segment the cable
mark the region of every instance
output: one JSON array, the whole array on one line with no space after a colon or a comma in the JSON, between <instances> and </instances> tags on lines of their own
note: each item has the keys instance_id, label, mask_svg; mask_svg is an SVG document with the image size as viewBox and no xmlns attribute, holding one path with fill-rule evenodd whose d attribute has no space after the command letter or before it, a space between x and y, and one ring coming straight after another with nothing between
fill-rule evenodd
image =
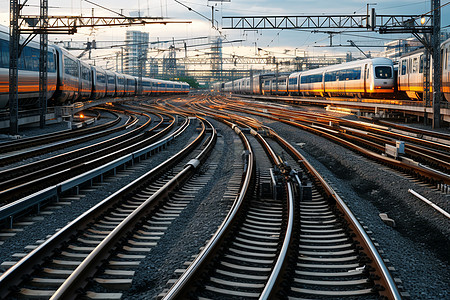
<instances>
[{"instance_id":1,"label":"cable","mask_svg":"<svg viewBox=\"0 0 450 300\"><path fill-rule=\"evenodd\" d=\"M84 1L93 5L99 7L108 11L116 14L123 17L127 17L126 16L120 13L105 7L101 5L95 3L89 0L84 0Z\"/></svg>"}]
</instances>

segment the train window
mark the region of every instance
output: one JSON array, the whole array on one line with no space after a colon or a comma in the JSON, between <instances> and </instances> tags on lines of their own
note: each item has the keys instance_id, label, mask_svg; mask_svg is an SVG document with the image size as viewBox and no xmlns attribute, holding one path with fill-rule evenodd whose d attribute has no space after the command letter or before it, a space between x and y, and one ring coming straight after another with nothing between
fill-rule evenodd
<instances>
[{"instance_id":1,"label":"train window","mask_svg":"<svg viewBox=\"0 0 450 300\"><path fill-rule=\"evenodd\" d=\"M105 75L101 73L97 73L97 81L100 83L104 83L106 82Z\"/></svg>"},{"instance_id":2,"label":"train window","mask_svg":"<svg viewBox=\"0 0 450 300\"><path fill-rule=\"evenodd\" d=\"M53 53L52 52L48 52L48 64L47 69L48 67L48 72L54 72L56 71L55 58Z\"/></svg>"},{"instance_id":3,"label":"train window","mask_svg":"<svg viewBox=\"0 0 450 300\"><path fill-rule=\"evenodd\" d=\"M448 49L445 49L445 53L444 66L445 70L447 70L448 60Z\"/></svg>"},{"instance_id":4,"label":"train window","mask_svg":"<svg viewBox=\"0 0 450 300\"><path fill-rule=\"evenodd\" d=\"M406 75L407 69L407 60L405 59L401 61L401 75Z\"/></svg>"},{"instance_id":5,"label":"train window","mask_svg":"<svg viewBox=\"0 0 450 300\"><path fill-rule=\"evenodd\" d=\"M292 78L289 78L289 85L296 85L298 82L296 77Z\"/></svg>"},{"instance_id":6,"label":"train window","mask_svg":"<svg viewBox=\"0 0 450 300\"><path fill-rule=\"evenodd\" d=\"M412 69L412 73L417 73L419 68L418 67L418 59L416 56L414 59L413 57Z\"/></svg>"},{"instance_id":7,"label":"train window","mask_svg":"<svg viewBox=\"0 0 450 300\"><path fill-rule=\"evenodd\" d=\"M391 78L392 78L392 68L389 66L378 66L376 67L375 68L375 74L376 78L384 79Z\"/></svg>"},{"instance_id":8,"label":"train window","mask_svg":"<svg viewBox=\"0 0 450 300\"><path fill-rule=\"evenodd\" d=\"M332 72L326 73L325 76L325 81L328 82L337 81L337 80L339 77L339 71L334 71Z\"/></svg>"},{"instance_id":9,"label":"train window","mask_svg":"<svg viewBox=\"0 0 450 300\"><path fill-rule=\"evenodd\" d=\"M30 49L31 57L30 59L31 65L28 66L28 69L34 71L39 71L40 49L31 48Z\"/></svg>"},{"instance_id":10,"label":"train window","mask_svg":"<svg viewBox=\"0 0 450 300\"><path fill-rule=\"evenodd\" d=\"M9 45L7 41L5 40L0 40L0 67L5 68L9 68Z\"/></svg>"},{"instance_id":11,"label":"train window","mask_svg":"<svg viewBox=\"0 0 450 300\"><path fill-rule=\"evenodd\" d=\"M65 73L72 76L79 77L79 74L78 65L76 61L71 59L66 56L64 56L64 65Z\"/></svg>"},{"instance_id":12,"label":"train window","mask_svg":"<svg viewBox=\"0 0 450 300\"><path fill-rule=\"evenodd\" d=\"M114 76L108 76L108 84L115 84L115 80Z\"/></svg>"}]
</instances>

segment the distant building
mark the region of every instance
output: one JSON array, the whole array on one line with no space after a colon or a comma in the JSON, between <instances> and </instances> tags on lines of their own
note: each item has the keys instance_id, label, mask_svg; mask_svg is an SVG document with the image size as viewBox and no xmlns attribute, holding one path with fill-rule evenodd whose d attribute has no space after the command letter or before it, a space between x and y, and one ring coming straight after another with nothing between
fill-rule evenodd
<instances>
[{"instance_id":1,"label":"distant building","mask_svg":"<svg viewBox=\"0 0 450 300\"><path fill-rule=\"evenodd\" d=\"M147 53L148 51L149 34L145 32L137 31L127 31L125 41L124 66L124 73L129 74L135 76L139 76L140 70L140 66L142 66L142 74L144 77L147 73L146 66Z\"/></svg>"},{"instance_id":2,"label":"distant building","mask_svg":"<svg viewBox=\"0 0 450 300\"><path fill-rule=\"evenodd\" d=\"M417 39L413 38L409 38L407 39L397 40L385 43L385 47L384 56L391 59L402 56L404 54L415 50L424 46Z\"/></svg>"}]
</instances>

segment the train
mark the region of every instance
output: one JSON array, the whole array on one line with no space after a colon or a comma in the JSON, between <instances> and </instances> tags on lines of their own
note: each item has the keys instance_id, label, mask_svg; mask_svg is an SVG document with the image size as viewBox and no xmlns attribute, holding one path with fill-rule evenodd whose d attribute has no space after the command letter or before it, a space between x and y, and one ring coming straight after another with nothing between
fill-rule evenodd
<instances>
[{"instance_id":1,"label":"train","mask_svg":"<svg viewBox=\"0 0 450 300\"><path fill-rule=\"evenodd\" d=\"M214 83L212 90L229 93L267 95L280 95L318 97L342 97L422 100L424 96L424 81L423 77L424 63L424 50L420 49L400 57L398 63L388 58L378 57L365 59L293 73L282 73L276 74L272 73L260 74L223 83ZM442 82L442 89L443 98L450 102L450 38L441 44ZM432 61L429 68L432 70Z\"/></svg>"},{"instance_id":2,"label":"train","mask_svg":"<svg viewBox=\"0 0 450 300\"><path fill-rule=\"evenodd\" d=\"M141 84L138 77L111 71L97 66L92 66L70 54L67 50L56 45L49 45L48 49L47 80L47 99L50 105L65 105L76 102L98 99L106 97L118 97L140 95L187 94L190 90L190 84L179 81L172 81L143 77ZM18 88L19 108L37 107L39 98L39 64L40 50L39 43L32 41L23 48L19 58L18 67ZM7 27L0 26L0 109L5 109L9 107L9 35Z\"/></svg>"}]
</instances>

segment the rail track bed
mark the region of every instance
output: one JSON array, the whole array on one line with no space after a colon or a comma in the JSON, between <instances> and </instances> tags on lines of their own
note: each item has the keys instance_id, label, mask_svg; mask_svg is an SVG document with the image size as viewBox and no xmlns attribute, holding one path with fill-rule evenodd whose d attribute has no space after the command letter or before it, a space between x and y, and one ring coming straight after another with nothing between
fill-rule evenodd
<instances>
[{"instance_id":1,"label":"rail track bed","mask_svg":"<svg viewBox=\"0 0 450 300\"><path fill-rule=\"evenodd\" d=\"M110 258L107 266L113 270L105 269L105 275L122 276L129 276L131 271L127 272L113 271L116 268L136 266L142 255L136 254L149 251L170 220L188 203L185 199L166 199L165 195L180 187L183 182L193 175L194 171L203 161L214 145L216 140L215 130L211 128L206 132L207 123L203 122L201 134L179 153L128 186L98 204L52 236L4 273L0 278L1 291L7 294L9 284L20 285L18 293L28 297L39 296L65 299L77 296L75 291L87 284L85 280L101 266L103 259ZM130 280L126 278L112 279L97 278L97 282L108 285L127 284ZM195 159L188 162L181 161L186 154L193 155ZM20 280L17 274L24 274L31 272L28 280ZM39 264L39 272L34 272L35 264ZM194 150L200 143L206 143L198 150ZM86 291L85 295L89 297L95 292ZM120 253L108 253L115 249ZM132 233L126 232L136 226ZM42 257L50 255L43 262ZM37 284L38 288L30 288ZM140 219L145 215L145 220Z\"/></svg>"},{"instance_id":2,"label":"rail track bed","mask_svg":"<svg viewBox=\"0 0 450 300\"><path fill-rule=\"evenodd\" d=\"M298 268L316 268L327 271L330 277L337 273L329 272L329 269L338 269L343 273L351 268L362 269L369 268L359 256L363 255L367 256L372 269L366 273L358 272L362 277L357 280L337 280L335 284L347 287L352 285L357 286L343 291L320 291L320 280L297 278L296 282L311 284L315 287L311 290L294 287L290 291L311 295L319 294L339 297L370 294L369 299L374 299L379 291L368 276L374 276L374 265L389 297L400 298L399 294L387 269L368 237L353 216L345 209L339 209L357 230L351 230L365 246L355 250L355 240L349 233L348 223L341 222L343 227L336 228L341 232L329 234L329 228L323 229L327 234L316 235L316 241L312 241L314 234L309 233L309 240L300 234L300 242L311 243L315 246L304 245L300 250L295 250L297 237L295 233L301 220L305 223L307 213L303 212L303 220L293 216L298 214L298 201L311 205L311 201L325 200L318 191L314 191L314 200L311 184L303 174L293 173L286 163L280 158L282 154L274 151L261 136L251 129L246 140L252 140L248 146L249 173L254 167L256 175L256 186L247 191L246 198L237 199L236 203L222 226L188 268L166 293L160 295L166 299L183 299L195 296L203 299L232 299L253 298L266 299L282 295L287 296L286 288L280 289L280 284L286 286L286 282L281 278L292 278L287 274L295 257L300 253ZM329 255L333 248L348 250L347 257L328 259L322 255ZM302 262L307 249L311 260L316 261L315 265ZM317 208L316 217L320 219L324 205L328 204L328 200L321 203L322 207ZM248 119L237 120L239 124L248 122L253 127L257 127L254 122ZM329 252L316 253L316 260L310 252L328 248ZM239 117L229 115L221 117L219 112L216 116L228 119ZM316 269L315 275L327 278L325 274L319 275ZM327 218L333 223L333 215ZM254 157L259 157L253 166ZM328 195L335 193L328 189ZM313 272L305 272L314 277ZM363 249L360 253L355 252Z\"/></svg>"},{"instance_id":3,"label":"rail track bed","mask_svg":"<svg viewBox=\"0 0 450 300\"><path fill-rule=\"evenodd\" d=\"M447 270L450 263L448 255L450 230L448 219L440 213L411 194L407 190L414 190L447 211L450 211L448 196L433 184L429 184L410 175L376 163L326 139L295 127L262 117L241 114L245 116L251 116L273 128L293 145L311 162L349 206L363 223L370 228L372 237L384 252L382 256L390 261L393 273L404 282L400 284L413 298L422 299L445 298L450 294L448 287L450 274ZM308 107L293 107L293 111L304 111L316 114L326 114L321 109ZM396 223L393 228L384 223L379 214L385 214ZM354 119L346 115L340 115L345 119ZM331 112L332 116L339 117L339 113ZM287 111L290 106L282 105Z\"/></svg>"},{"instance_id":4,"label":"rail track bed","mask_svg":"<svg viewBox=\"0 0 450 300\"><path fill-rule=\"evenodd\" d=\"M0 293L4 297L71 299L75 297L119 299L337 299L378 299L382 296L392 299L444 299L450 295L448 269L449 223L442 215L407 192L411 188L448 210L447 195L419 178L375 162L329 140L267 116L272 108L256 103L251 106L259 114L248 114L250 110L237 113L235 104L226 107L222 100L202 95L184 98L154 99L147 104L135 104L126 110L149 110L153 120L158 115L175 115L179 125L185 120L191 124L170 143L147 156L136 156L131 162L64 195L59 201L42 208L35 214L15 220L11 229L0 229L1 261ZM330 126L325 113L308 114L298 107L291 112L287 106L276 106L285 109L284 120L292 121L300 115L313 125L329 133L336 132L336 125ZM154 173L155 169L190 143L202 130L205 135L202 141L172 168ZM210 123L219 130L210 154L205 153L216 131L200 125ZM390 138L378 132L370 132L372 144ZM340 121L340 115L333 112L333 123L350 127L348 121ZM360 139L366 128L355 127L352 134ZM35 262L24 262L36 252L41 257ZM81 221L81 215L96 216L92 221ZM68 227L76 223L83 224L69 234ZM428 140L433 143L446 138L441 136L433 136ZM56 242L56 236L66 236L64 242ZM380 213L387 213L387 221L380 218ZM396 128L395 134L399 134L406 128ZM29 274L25 277L15 276L19 273ZM52 250L41 250L48 244ZM446 160L445 151L439 159ZM198 124L194 115L203 120Z\"/></svg>"},{"instance_id":5,"label":"rail track bed","mask_svg":"<svg viewBox=\"0 0 450 300\"><path fill-rule=\"evenodd\" d=\"M0 185L0 193L3 204L13 201L22 197L26 196L25 191L29 194L57 183L79 175L109 162L113 161L119 157L145 147L169 132L174 126L175 122L175 118L170 115L159 115L154 117L158 120L153 127L148 128L151 123L151 116L147 114L142 114L146 122L137 127L119 135L110 137L108 139L58 155L6 170L0 171L0 173L4 180ZM124 124L123 129L129 128L133 124Z\"/></svg>"}]
</instances>

